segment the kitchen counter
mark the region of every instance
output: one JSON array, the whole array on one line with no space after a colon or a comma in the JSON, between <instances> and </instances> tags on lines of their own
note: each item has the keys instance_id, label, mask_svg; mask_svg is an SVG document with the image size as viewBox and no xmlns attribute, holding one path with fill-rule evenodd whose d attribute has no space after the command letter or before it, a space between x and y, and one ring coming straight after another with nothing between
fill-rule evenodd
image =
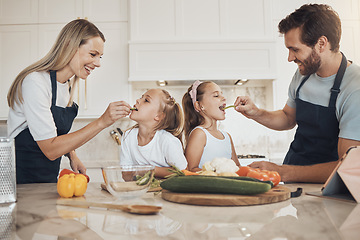
<instances>
[{"instance_id":1,"label":"kitchen counter","mask_svg":"<svg viewBox=\"0 0 360 240\"><path fill-rule=\"evenodd\" d=\"M57 239L67 240L74 239L196 239L227 239L231 240L252 239L358 239L360 232L360 204L305 195L304 192L319 191L322 185L318 184L285 184L294 192L298 186L305 190L300 197L276 203L252 206L222 207L214 207L179 204L165 201L161 198L160 194L148 193L135 202L141 204L152 204L164 207L158 215L144 216L136 215L114 210L79 208L56 205L57 195L56 184L27 184L17 186L17 203L0 205L1 217L1 234L0 239L40 239L44 240ZM100 188L100 183L91 182L85 195L86 200L108 202L113 200L110 194Z\"/></svg>"}]
</instances>

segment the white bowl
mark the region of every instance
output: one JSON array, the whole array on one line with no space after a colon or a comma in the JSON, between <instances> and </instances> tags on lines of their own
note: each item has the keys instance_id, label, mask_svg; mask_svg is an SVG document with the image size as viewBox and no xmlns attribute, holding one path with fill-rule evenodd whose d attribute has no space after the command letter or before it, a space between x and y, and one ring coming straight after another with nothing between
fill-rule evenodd
<instances>
[{"instance_id":1,"label":"white bowl","mask_svg":"<svg viewBox=\"0 0 360 240\"><path fill-rule=\"evenodd\" d=\"M115 197L119 199L127 199L136 198L141 196L146 193L149 188L151 183L154 176L154 171L155 167L150 165L136 165L132 166L117 166L103 167L102 172L106 187L109 192Z\"/></svg>"}]
</instances>

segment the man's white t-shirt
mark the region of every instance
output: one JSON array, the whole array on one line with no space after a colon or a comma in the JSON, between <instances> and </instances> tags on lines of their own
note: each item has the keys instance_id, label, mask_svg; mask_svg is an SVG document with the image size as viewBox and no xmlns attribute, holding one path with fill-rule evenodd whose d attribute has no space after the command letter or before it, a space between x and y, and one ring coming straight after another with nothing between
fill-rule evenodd
<instances>
[{"instance_id":1,"label":"man's white t-shirt","mask_svg":"<svg viewBox=\"0 0 360 240\"><path fill-rule=\"evenodd\" d=\"M33 72L26 76L23 81L22 87L23 103L19 104L15 103L14 109L10 108L7 122L9 138L14 138L21 132L28 127L35 141L43 140L55 137L57 136L56 128L51 111L52 92L51 81L49 72ZM69 88L69 84L57 82L57 93L56 106L65 107L67 106L70 98Z\"/></svg>"},{"instance_id":2,"label":"man's white t-shirt","mask_svg":"<svg viewBox=\"0 0 360 240\"><path fill-rule=\"evenodd\" d=\"M122 139L120 159L120 165L151 165L159 167L170 167L170 165L174 165L181 170L187 168L187 162L185 157L183 151L182 145L179 139L174 136L170 133L164 130L158 130L155 134L153 138L147 145L143 146L139 146L137 137L138 135L138 128L134 128L127 131L123 134Z\"/></svg>"}]
</instances>

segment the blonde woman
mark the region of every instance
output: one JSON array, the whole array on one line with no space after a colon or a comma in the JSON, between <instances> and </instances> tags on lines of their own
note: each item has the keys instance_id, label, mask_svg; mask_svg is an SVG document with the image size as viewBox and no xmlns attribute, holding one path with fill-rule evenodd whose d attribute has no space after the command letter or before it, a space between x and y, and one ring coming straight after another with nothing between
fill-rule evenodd
<instances>
[{"instance_id":1,"label":"blonde woman","mask_svg":"<svg viewBox=\"0 0 360 240\"><path fill-rule=\"evenodd\" d=\"M110 103L103 115L99 118L76 132L68 133L77 114L78 106L72 99L71 87L80 79L86 79L96 67L100 67L100 60L103 53L105 39L103 35L95 25L86 20L80 19L69 22L61 31L53 47L45 57L24 69L15 79L10 88L7 98L10 109L8 119L8 136L15 139L17 184L27 183L56 182L62 155L66 155L69 159L72 168L75 172L86 173L86 169L76 154L74 150L90 140L102 130L130 113L130 105L122 101Z\"/></svg>"}]
</instances>

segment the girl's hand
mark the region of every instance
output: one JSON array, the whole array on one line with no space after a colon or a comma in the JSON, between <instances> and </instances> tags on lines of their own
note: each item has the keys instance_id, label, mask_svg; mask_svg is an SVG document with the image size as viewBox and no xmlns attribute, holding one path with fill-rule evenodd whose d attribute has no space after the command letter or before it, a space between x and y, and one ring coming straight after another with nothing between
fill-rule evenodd
<instances>
[{"instance_id":1,"label":"girl's hand","mask_svg":"<svg viewBox=\"0 0 360 240\"><path fill-rule=\"evenodd\" d=\"M111 125L118 120L129 115L131 106L126 102L124 101L116 101L118 102L114 102L110 103L106 110L100 118L100 122L103 124L103 128L105 128Z\"/></svg>"},{"instance_id":2,"label":"girl's hand","mask_svg":"<svg viewBox=\"0 0 360 240\"><path fill-rule=\"evenodd\" d=\"M259 109L258 108L248 96L238 96L234 104L235 106L235 110L241 113L246 117L248 118L252 118L258 114L259 113Z\"/></svg>"}]
</instances>

